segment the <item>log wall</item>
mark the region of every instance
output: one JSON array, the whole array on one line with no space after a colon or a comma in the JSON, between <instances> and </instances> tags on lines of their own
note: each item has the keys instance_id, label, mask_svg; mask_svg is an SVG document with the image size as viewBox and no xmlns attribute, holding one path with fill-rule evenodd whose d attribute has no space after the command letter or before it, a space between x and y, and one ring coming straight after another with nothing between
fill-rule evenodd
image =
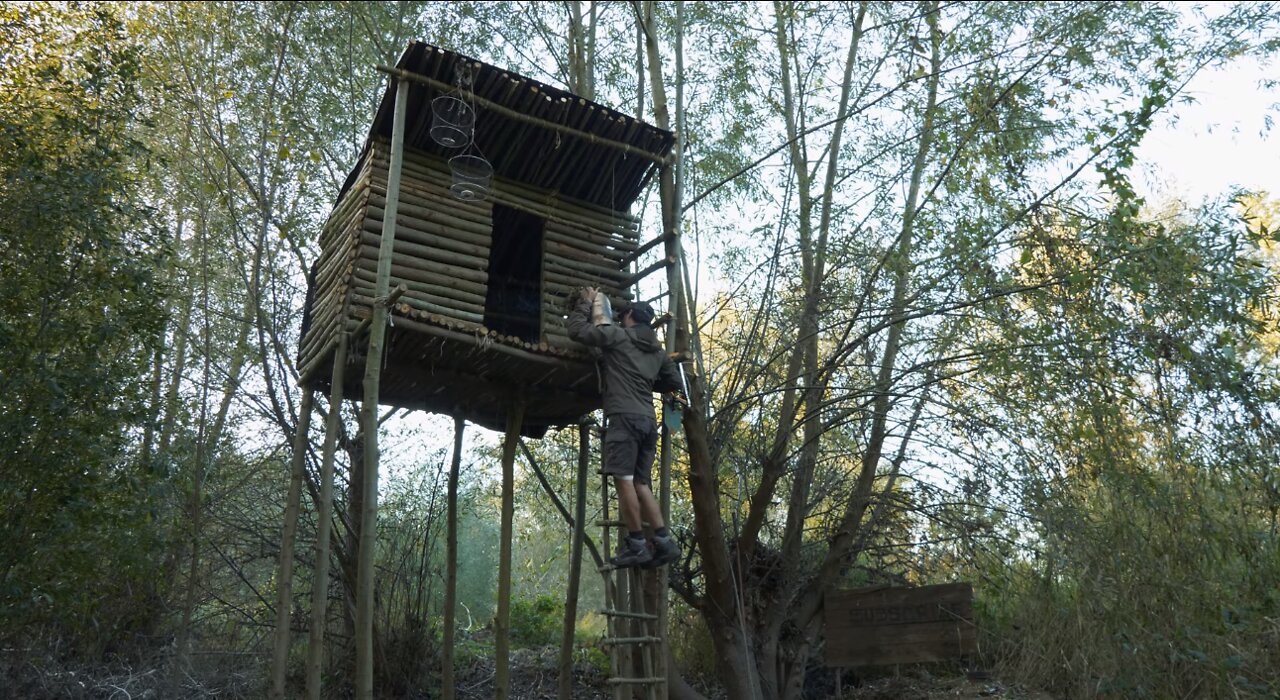
<instances>
[{"instance_id":1,"label":"log wall","mask_svg":"<svg viewBox=\"0 0 1280 700\"><path fill-rule=\"evenodd\" d=\"M580 360L587 358L584 348L568 338L565 318L574 289L584 286L600 287L614 299L627 298L628 258L640 247L637 218L593 204L565 199L552 192L533 190L513 180L500 179L492 183L489 196L481 202L466 202L451 196L448 162L432 155L406 148L397 218L391 286L403 283L407 289L392 313L412 322L412 329L444 338L470 337L476 343L499 343L523 351ZM385 207L389 142L374 139L361 164L357 178L334 209L320 236L321 255L308 331L300 343L300 370L325 359L340 330L369 315ZM539 216L544 221L541 337L537 343L500 335L484 326L484 306L488 287L493 205L500 204Z\"/></svg>"}]
</instances>

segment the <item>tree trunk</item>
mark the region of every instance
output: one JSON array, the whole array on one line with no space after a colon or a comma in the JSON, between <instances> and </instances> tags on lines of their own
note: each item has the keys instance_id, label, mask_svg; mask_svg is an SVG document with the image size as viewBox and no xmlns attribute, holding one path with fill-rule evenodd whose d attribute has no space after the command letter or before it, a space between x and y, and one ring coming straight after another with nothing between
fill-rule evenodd
<instances>
[{"instance_id":1,"label":"tree trunk","mask_svg":"<svg viewBox=\"0 0 1280 700\"><path fill-rule=\"evenodd\" d=\"M454 700L455 695L454 680L454 652L457 574L457 494L465 420L458 413L454 418L454 437L453 452L448 480L447 505L447 551L446 556L444 618L442 654L442 700Z\"/></svg>"}]
</instances>

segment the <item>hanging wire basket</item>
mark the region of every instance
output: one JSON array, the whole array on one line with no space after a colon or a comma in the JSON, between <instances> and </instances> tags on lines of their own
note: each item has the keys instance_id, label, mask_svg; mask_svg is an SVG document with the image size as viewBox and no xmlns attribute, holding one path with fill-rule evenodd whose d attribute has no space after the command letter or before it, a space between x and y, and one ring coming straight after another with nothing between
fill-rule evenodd
<instances>
[{"instance_id":1,"label":"hanging wire basket","mask_svg":"<svg viewBox=\"0 0 1280 700\"><path fill-rule=\"evenodd\" d=\"M442 146L449 148L461 148L471 143L475 120L475 110L456 95L443 95L432 100L432 124L429 132L432 139Z\"/></svg>"},{"instance_id":2,"label":"hanging wire basket","mask_svg":"<svg viewBox=\"0 0 1280 700\"><path fill-rule=\"evenodd\" d=\"M452 179L450 190L456 198L466 201L476 201L483 200L487 195L489 191L493 174L493 167L483 156L470 153L466 153L450 158L449 162Z\"/></svg>"}]
</instances>

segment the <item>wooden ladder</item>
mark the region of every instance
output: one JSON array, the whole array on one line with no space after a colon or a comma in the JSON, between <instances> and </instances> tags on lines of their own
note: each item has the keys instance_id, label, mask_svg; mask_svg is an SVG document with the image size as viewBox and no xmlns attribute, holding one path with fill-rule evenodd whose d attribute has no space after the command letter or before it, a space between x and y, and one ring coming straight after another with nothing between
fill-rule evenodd
<instances>
[{"instance_id":1,"label":"wooden ladder","mask_svg":"<svg viewBox=\"0 0 1280 700\"><path fill-rule=\"evenodd\" d=\"M663 630L659 629L659 618L655 611L646 611L644 589L646 575L656 575L656 569L619 568L607 563L598 569L603 576L605 607L601 612L606 617L607 633L603 642L610 650L610 676L606 682L613 688L614 700L629 700L638 696L650 700L664 700L666 678L658 662L658 655L664 648ZM619 529L618 542L627 534L625 522L610 517L610 476L602 474L602 519L596 523L602 528L602 539L605 556L610 558L614 552L614 539L611 535L612 529Z\"/></svg>"}]
</instances>

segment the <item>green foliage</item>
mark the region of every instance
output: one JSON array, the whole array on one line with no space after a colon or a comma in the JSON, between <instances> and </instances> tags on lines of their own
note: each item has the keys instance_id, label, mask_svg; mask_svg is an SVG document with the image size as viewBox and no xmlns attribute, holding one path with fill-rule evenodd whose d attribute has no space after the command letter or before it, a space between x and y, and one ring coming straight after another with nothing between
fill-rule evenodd
<instances>
[{"instance_id":1,"label":"green foliage","mask_svg":"<svg viewBox=\"0 0 1280 700\"><path fill-rule=\"evenodd\" d=\"M153 574L161 534L154 529L156 472L151 464L139 464L129 450L144 419L145 365L163 324L162 296L153 276L164 251L137 196L139 173L147 147L135 137L142 58L116 6L30 4L0 5L0 193L0 452L5 463L0 479L0 629L16 632L33 623L53 635L69 633L92 653L108 641L149 632L166 582Z\"/></svg>"},{"instance_id":2,"label":"green foliage","mask_svg":"<svg viewBox=\"0 0 1280 700\"><path fill-rule=\"evenodd\" d=\"M972 456L983 481L1004 483L1022 514L989 523L984 545L968 551L957 568L977 580L993 654L1013 674L1072 696L1167 697L1194 691L1197 697L1233 697L1240 693L1274 693L1280 684L1274 651L1276 604L1272 583L1280 573L1276 515L1280 500L1270 482L1278 456L1273 414L1280 384L1259 341L1268 326L1255 310L1274 307L1278 279L1260 259L1264 239L1225 203L1193 212L1175 208L1151 218L1122 194L1113 210L1085 220L1045 219L1031 237L1038 242L1037 253L1019 263L1025 275L1037 270L1059 275L1063 283L1028 295L991 315L1004 320L989 336L997 346L1021 347L981 369L983 420L964 429L980 454ZM988 505L997 493L989 490L969 495Z\"/></svg>"},{"instance_id":3,"label":"green foliage","mask_svg":"<svg viewBox=\"0 0 1280 700\"><path fill-rule=\"evenodd\" d=\"M561 641L564 625L564 604L563 599L545 595L540 595L531 599L525 598L517 598L512 601L510 614L511 640L516 646L535 647L556 644Z\"/></svg>"},{"instance_id":4,"label":"green foliage","mask_svg":"<svg viewBox=\"0 0 1280 700\"><path fill-rule=\"evenodd\" d=\"M710 632L704 619L681 601L673 601L668 613L668 630L667 637L676 666L684 676L691 678L714 679L716 671L716 652Z\"/></svg>"}]
</instances>

